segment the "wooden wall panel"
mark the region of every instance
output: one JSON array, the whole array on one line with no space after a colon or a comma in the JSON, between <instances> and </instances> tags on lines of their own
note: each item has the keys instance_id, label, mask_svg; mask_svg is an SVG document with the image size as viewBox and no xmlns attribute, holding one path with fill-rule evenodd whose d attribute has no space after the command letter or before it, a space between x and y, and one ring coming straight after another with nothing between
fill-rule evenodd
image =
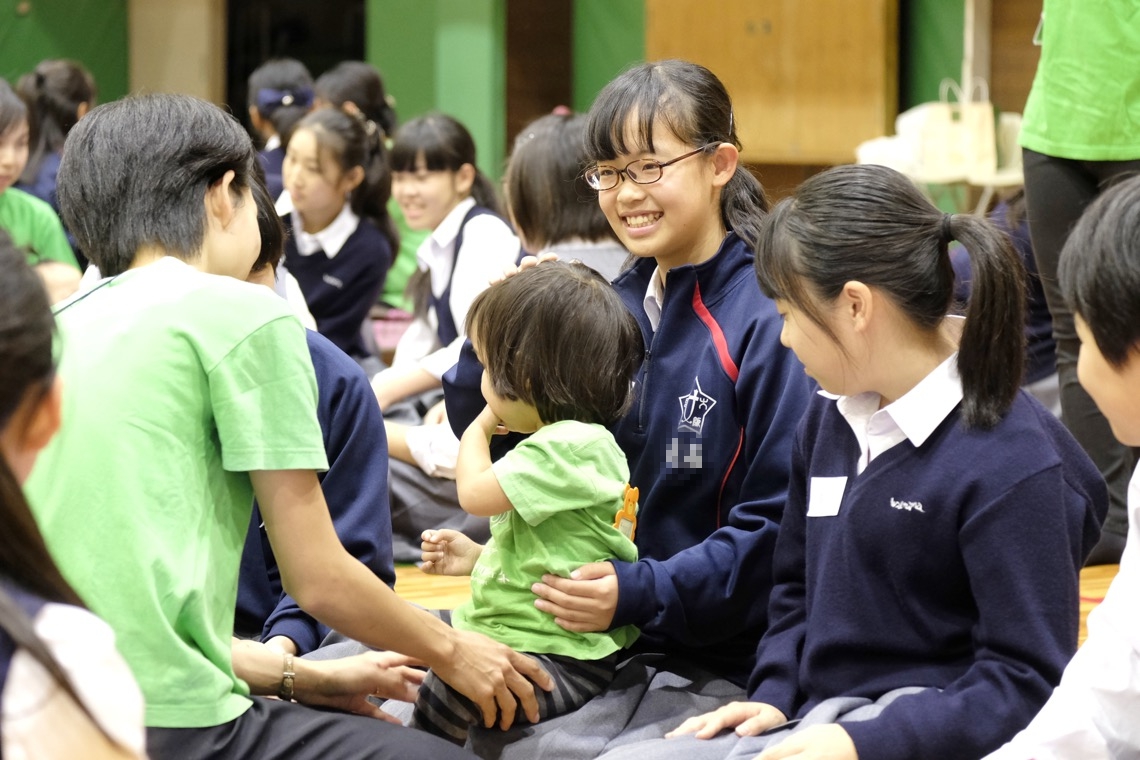
<instances>
[{"instance_id":1,"label":"wooden wall panel","mask_svg":"<svg viewBox=\"0 0 1140 760\"><path fill-rule=\"evenodd\" d=\"M646 0L646 58L652 60L677 57L695 61L710 68L725 84L733 99L745 161L753 163L833 164L853 161L855 146L866 139L891 133L897 108L898 0Z\"/></svg>"},{"instance_id":2,"label":"wooden wall panel","mask_svg":"<svg viewBox=\"0 0 1140 760\"><path fill-rule=\"evenodd\" d=\"M1032 44L1032 39L1042 8L1042 0L997 0L992 4L991 73L991 99L1000 110L1022 113L1030 90L1040 55L1040 48Z\"/></svg>"}]
</instances>

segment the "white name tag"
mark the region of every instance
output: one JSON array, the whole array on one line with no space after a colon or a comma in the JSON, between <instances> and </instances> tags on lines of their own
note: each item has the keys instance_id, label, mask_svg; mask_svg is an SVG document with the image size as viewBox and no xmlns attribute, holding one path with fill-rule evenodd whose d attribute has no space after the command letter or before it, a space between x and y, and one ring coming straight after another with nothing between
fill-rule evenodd
<instances>
[{"instance_id":1,"label":"white name tag","mask_svg":"<svg viewBox=\"0 0 1140 760\"><path fill-rule=\"evenodd\" d=\"M839 512L847 480L847 476L839 476L835 477L813 477L810 481L807 517L820 517L835 516Z\"/></svg>"}]
</instances>

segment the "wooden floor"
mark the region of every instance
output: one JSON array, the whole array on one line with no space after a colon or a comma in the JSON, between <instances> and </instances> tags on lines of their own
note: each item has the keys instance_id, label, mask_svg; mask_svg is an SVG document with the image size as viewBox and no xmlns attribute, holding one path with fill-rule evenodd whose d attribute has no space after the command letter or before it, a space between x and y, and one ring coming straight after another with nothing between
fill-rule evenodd
<instances>
[{"instance_id":1,"label":"wooden floor","mask_svg":"<svg viewBox=\"0 0 1140 760\"><path fill-rule=\"evenodd\" d=\"M469 599L470 595L469 578L426 575L413 565L399 565L396 569L397 578L396 591L402 598L430 609L453 609ZM1110 583L1119 568L1116 564L1086 568L1081 573L1080 608L1080 631L1079 640L1082 644L1087 636L1086 620L1089 613L1104 597Z\"/></svg>"}]
</instances>

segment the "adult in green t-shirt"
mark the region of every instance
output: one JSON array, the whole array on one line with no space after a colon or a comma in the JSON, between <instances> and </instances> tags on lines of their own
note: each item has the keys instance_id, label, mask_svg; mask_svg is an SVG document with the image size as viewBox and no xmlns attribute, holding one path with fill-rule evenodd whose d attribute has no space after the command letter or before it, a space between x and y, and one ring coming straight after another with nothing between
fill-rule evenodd
<instances>
[{"instance_id":1,"label":"adult in green t-shirt","mask_svg":"<svg viewBox=\"0 0 1140 760\"><path fill-rule=\"evenodd\" d=\"M604 277L581 263L549 262L524 270L478 295L468 313L469 336L485 368L481 389L488 405L461 437L456 473L460 506L469 513L491 518L491 538L481 552L471 539L456 531L425 532L425 571L472 575L472 600L455 611L451 622L456 628L480 632L530 655L555 677L556 689L540 696L541 718L569 713L602 691L614 677L618 652L633 643L639 632L633 625L602 631L579 631L536 606L533 586L551 575L566 577L585 565L614 559L635 563L636 489L630 489L628 462L608 429L629 407L632 380L644 352L640 328ZM414 707L411 724L462 745L479 714L472 703L429 672ZM499 426L509 431L532 434L495 463L491 461L490 440Z\"/></svg>"},{"instance_id":2,"label":"adult in green t-shirt","mask_svg":"<svg viewBox=\"0 0 1140 760\"><path fill-rule=\"evenodd\" d=\"M120 649L144 692L150 757L369 757L434 758L456 756L454 747L384 721L365 696L407 697L420 677L392 653L323 669L255 644L237 644L231 639L240 556L256 495L287 592L318 619L383 648L429 663L493 718L500 711L513 720L517 696L529 716L538 717L531 676L547 686L549 681L533 663L485 637L452 629L398 599L390 589L344 550L334 531L314 472L327 466L316 411L315 380L302 329L283 300L243 280L260 252L257 211L250 189L255 158L249 139L235 120L204 101L185 96L152 95L98 106L72 130L59 175L61 212L80 244L107 279L60 307L61 376L65 387L65 426L38 462L27 489L49 547L80 596L114 628ZM371 714L366 717L309 709L291 700ZM281 695L282 700L251 699L249 693Z\"/></svg>"},{"instance_id":3,"label":"adult in green t-shirt","mask_svg":"<svg viewBox=\"0 0 1140 760\"><path fill-rule=\"evenodd\" d=\"M1135 450L1116 441L1104 417L1077 381L1079 344L1072 314L1064 302L1057 277L1058 260L1070 230L1086 208L1103 189L1122 177L1140 171L1140 24L1136 23L1136 3L1132 0L1044 0L1041 31L1042 53L1026 106L1021 135L1027 208L1033 249L1052 320L1061 393L1062 420L1099 468L1109 485L1110 505L1100 542L1089 557L1088 564L1119 563L1128 528L1126 499L1128 482L1136 464Z\"/></svg>"}]
</instances>

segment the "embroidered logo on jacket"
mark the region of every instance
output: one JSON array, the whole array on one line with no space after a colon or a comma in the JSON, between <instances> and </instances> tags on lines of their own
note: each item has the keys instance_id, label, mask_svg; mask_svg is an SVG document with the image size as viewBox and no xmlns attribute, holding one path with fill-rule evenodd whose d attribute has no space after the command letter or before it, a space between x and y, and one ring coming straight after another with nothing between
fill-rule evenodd
<instances>
[{"instance_id":1,"label":"embroidered logo on jacket","mask_svg":"<svg viewBox=\"0 0 1140 760\"><path fill-rule=\"evenodd\" d=\"M890 506L897 510L916 511L921 513L925 513L921 502L913 501L898 501L892 497L890 499Z\"/></svg>"},{"instance_id":2,"label":"embroidered logo on jacket","mask_svg":"<svg viewBox=\"0 0 1140 760\"><path fill-rule=\"evenodd\" d=\"M322 275L322 280L327 284L338 289L343 289L344 285L343 281L336 277L326 273Z\"/></svg>"},{"instance_id":3,"label":"embroidered logo on jacket","mask_svg":"<svg viewBox=\"0 0 1140 760\"><path fill-rule=\"evenodd\" d=\"M695 385L693 390L688 394L679 398L681 409L681 414L677 430L688 430L700 435L708 414L716 404L716 400L703 391L699 382L699 378L694 378Z\"/></svg>"}]
</instances>

